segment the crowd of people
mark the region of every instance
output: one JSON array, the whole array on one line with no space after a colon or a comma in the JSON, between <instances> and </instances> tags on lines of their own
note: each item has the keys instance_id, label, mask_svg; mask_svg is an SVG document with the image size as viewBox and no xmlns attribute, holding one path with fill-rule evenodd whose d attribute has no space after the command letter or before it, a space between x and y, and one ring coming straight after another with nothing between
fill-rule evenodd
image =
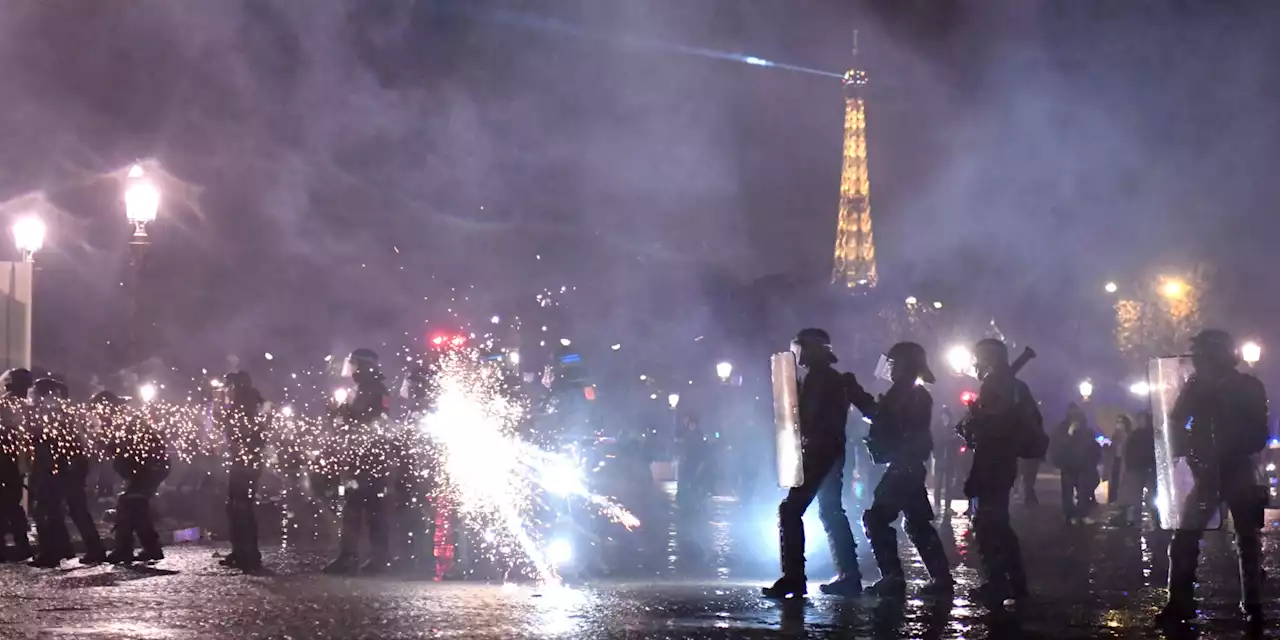
<instances>
[{"instance_id":1,"label":"crowd of people","mask_svg":"<svg viewBox=\"0 0 1280 640\"><path fill-rule=\"evenodd\" d=\"M923 597L947 596L954 590L950 569L932 524L935 515L926 490L926 464L933 452L932 399L924 384L934 381L924 349L914 342L897 343L886 351L876 375L892 383L888 392L873 397L851 373L839 374L828 334L821 329L804 329L791 342L797 365L798 429L803 445L801 482L791 488L779 507L782 578L762 591L767 598L802 598L806 591L802 514L816 498L838 575L821 589L825 594L854 595L864 591L851 530L841 499L849 406L856 408L871 424L865 443L874 463L887 466L875 487L873 501L863 514L863 524L882 577L866 590L881 596L904 596L906 587L892 524L900 517L931 578L919 591ZM1266 392L1258 379L1237 370L1239 362L1234 341L1225 331L1206 329L1191 339L1192 374L1182 385L1167 418L1168 463L1184 472L1190 484L1165 497L1176 522L1169 552L1168 599L1157 620L1163 624L1181 623L1195 617L1195 575L1201 537L1225 502L1231 514L1240 558L1241 615L1253 625L1262 622L1261 532L1267 493L1255 476L1252 459L1266 447L1268 435ZM1059 426L1047 432L1030 388L1016 376L1024 360L1011 363L1006 345L989 338L974 346L975 368L981 387L955 428L973 455L965 486L984 582L977 590L976 597L992 606L1009 607L1031 595L1018 538L1010 522L1010 495L1022 474L1024 499L1033 500L1037 462L1046 459L1061 472L1062 506L1068 524L1092 519L1106 440L1088 425L1084 412L1073 403ZM1157 471L1156 435L1151 413L1143 411L1135 420L1121 415L1105 456L1105 478L1121 506L1121 524L1137 523L1145 492L1154 492Z\"/></svg>"},{"instance_id":2,"label":"crowd of people","mask_svg":"<svg viewBox=\"0 0 1280 640\"><path fill-rule=\"evenodd\" d=\"M165 558L153 518L152 500L171 472L171 436L125 399L107 390L93 395L86 408L72 406L66 384L53 377L36 378L30 371L18 368L3 373L0 400L0 545L5 535L13 539L6 561L28 561L33 567L52 568L76 556L66 520L73 522L83 546L82 564L152 562ZM390 444L372 426L384 417L390 401L374 351L359 348L347 358L344 373L354 384L354 393L330 409L326 423L344 450L328 457L347 459L342 480L342 531L338 557L325 568L331 573L378 572L390 565L387 494L392 475L386 468ZM217 379L209 417L221 437L226 463L226 532L232 551L219 561L225 566L252 572L263 567L256 513L269 431L273 414L245 371L233 371ZM107 550L90 509L86 486L92 465L105 460L119 477L122 490L117 497L111 551ZM36 546L29 541L29 521L23 503L24 487L36 529ZM359 543L366 540L365 563L360 563ZM277 450L278 457L285 458L289 452Z\"/></svg>"}]
</instances>

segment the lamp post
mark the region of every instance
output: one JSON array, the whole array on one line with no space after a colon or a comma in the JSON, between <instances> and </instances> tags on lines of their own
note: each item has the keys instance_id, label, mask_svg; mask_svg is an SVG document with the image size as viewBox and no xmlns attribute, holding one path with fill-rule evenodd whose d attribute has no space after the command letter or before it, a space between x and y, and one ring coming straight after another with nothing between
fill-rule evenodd
<instances>
[{"instance_id":1,"label":"lamp post","mask_svg":"<svg viewBox=\"0 0 1280 640\"><path fill-rule=\"evenodd\" d=\"M3 323L5 369L18 367L30 369L32 361L34 254L43 247L47 231L45 224L39 217L27 216L16 221L12 228L15 245L21 256L21 260L3 263L4 310Z\"/></svg>"},{"instance_id":2,"label":"lamp post","mask_svg":"<svg viewBox=\"0 0 1280 640\"><path fill-rule=\"evenodd\" d=\"M130 331L128 360L131 364L141 359L141 338L144 333L141 325L143 316L141 312L142 300L141 284L145 267L150 251L150 237L147 232L147 225L156 219L161 199L160 191L147 176L141 165L135 164L129 169L124 194L124 199L127 219L133 225L133 233L130 242L130 255L131 283L129 331Z\"/></svg>"},{"instance_id":3,"label":"lamp post","mask_svg":"<svg viewBox=\"0 0 1280 640\"><path fill-rule=\"evenodd\" d=\"M728 384L732 378L733 368L732 363L725 361L726 362L721 362L716 365L716 372L719 379L722 383Z\"/></svg>"}]
</instances>

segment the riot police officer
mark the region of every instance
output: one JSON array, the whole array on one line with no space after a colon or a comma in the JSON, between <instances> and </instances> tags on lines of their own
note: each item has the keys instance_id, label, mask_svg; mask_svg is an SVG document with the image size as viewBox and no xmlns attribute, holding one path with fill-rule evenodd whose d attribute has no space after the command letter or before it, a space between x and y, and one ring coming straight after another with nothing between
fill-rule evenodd
<instances>
[{"instance_id":1,"label":"riot police officer","mask_svg":"<svg viewBox=\"0 0 1280 640\"><path fill-rule=\"evenodd\" d=\"M28 520L22 504L23 492L23 472L20 463L27 449L28 439L23 422L25 399L33 381L32 373L25 369L17 368L5 372L0 378L3 391L0 395L0 546L3 546L5 534L13 536L15 553L9 560L22 561L31 557L32 551L28 536Z\"/></svg>"},{"instance_id":2,"label":"riot police officer","mask_svg":"<svg viewBox=\"0 0 1280 640\"><path fill-rule=\"evenodd\" d=\"M932 397L921 383L933 383L935 379L928 366L925 349L913 341L894 344L885 354L877 371L877 376L892 382L891 388L877 399L863 389L852 374L846 372L845 379L850 401L871 422L866 443L874 463L888 465L875 489L873 504L863 514L864 527L882 577L871 589L879 595L900 596L905 594L906 580L898 549L894 523L902 514L906 533L916 547L932 579L922 591L931 595L946 595L954 589L948 561L939 536L932 524L934 516L926 489L927 462L932 452Z\"/></svg>"},{"instance_id":3,"label":"riot police officer","mask_svg":"<svg viewBox=\"0 0 1280 640\"><path fill-rule=\"evenodd\" d=\"M32 481L35 504L39 552L30 564L37 567L50 568L57 567L61 560L74 557L70 537L64 520L68 515L74 523L86 548L86 554L80 559L85 565L106 561L106 553L88 508L85 494L88 460L84 435L67 409L68 392L65 384L53 378L41 378L34 383L28 394L29 410L27 421L34 446Z\"/></svg>"},{"instance_id":4,"label":"riot police officer","mask_svg":"<svg viewBox=\"0 0 1280 640\"><path fill-rule=\"evenodd\" d=\"M103 391L91 397L90 406L95 420L100 421L113 468L125 484L117 499L114 547L107 557L107 561L117 565L134 561L153 562L164 558L159 536L155 528L151 511L151 500L170 471L169 457L165 440L142 415L131 412L123 399L108 391ZM135 535L141 547L141 552L135 556L133 544Z\"/></svg>"},{"instance_id":5,"label":"riot police officer","mask_svg":"<svg viewBox=\"0 0 1280 640\"><path fill-rule=\"evenodd\" d=\"M1262 620L1261 593L1263 581L1261 562L1261 537L1267 493L1255 477L1256 467L1249 458L1265 448L1268 435L1266 395L1263 384L1255 377L1238 371L1235 344L1229 333L1208 328L1191 339L1191 355L1194 372L1180 392L1170 416L1170 425L1189 425L1188 429L1175 429L1169 432L1171 457L1188 465L1195 482L1195 497L1177 508L1199 505L1205 520L1225 501L1230 511L1236 535L1242 596L1240 611L1248 622L1259 625ZM1174 532L1169 549L1169 600L1159 616L1162 623L1182 622L1195 616L1194 588L1200 541L1207 522L1187 521Z\"/></svg>"},{"instance_id":6,"label":"riot police officer","mask_svg":"<svg viewBox=\"0 0 1280 640\"><path fill-rule=\"evenodd\" d=\"M225 435L230 463L228 479L228 497L226 507L231 553L220 561L220 565L250 571L261 569L261 555L258 542L258 530L256 518L256 490L262 471L262 457L265 444L266 418L261 412L264 402L260 393L253 387L250 375L243 371L234 371L225 375L216 399L215 418Z\"/></svg>"},{"instance_id":7,"label":"riot police officer","mask_svg":"<svg viewBox=\"0 0 1280 640\"><path fill-rule=\"evenodd\" d=\"M833 558L839 575L832 582L821 587L824 594L851 595L862 592L861 574L857 562L856 543L842 504L842 482L846 445L846 426L849 404L840 375L832 366L838 360L831 350L829 334L821 329L810 328L800 331L792 343L792 351L796 353L798 368L798 397L799 423L803 445L802 453L803 483L791 489L779 507L782 577L762 592L768 598L804 597L806 590L803 514L816 497L819 504L819 516L827 535Z\"/></svg>"},{"instance_id":8,"label":"riot police officer","mask_svg":"<svg viewBox=\"0 0 1280 640\"><path fill-rule=\"evenodd\" d=\"M971 470L964 486L965 495L970 501L973 514L973 526L980 559L987 582L978 588L978 595L994 603L1010 605L1029 594L1018 538L1011 525L1009 509L1010 493L1018 474L1019 458L1042 458L1047 450L1048 438L1044 433L1042 416L1027 385L1018 379L1010 364L1006 345L997 339L986 339L977 343L974 351L976 372L981 384L978 397L970 404L969 413L958 428L974 453Z\"/></svg>"},{"instance_id":9,"label":"riot police officer","mask_svg":"<svg viewBox=\"0 0 1280 640\"><path fill-rule=\"evenodd\" d=\"M388 478L393 457L392 442L383 425L389 403L389 395L379 368L377 354L366 348L353 350L345 362L343 372L355 385L355 392L333 410L339 440L351 445L346 453L351 470L350 479L343 486L344 498L339 556L324 569L330 573L350 573L357 569L358 549L361 528L367 527L369 559L360 568L361 572L374 573L383 571L389 565L387 515L385 507Z\"/></svg>"}]
</instances>

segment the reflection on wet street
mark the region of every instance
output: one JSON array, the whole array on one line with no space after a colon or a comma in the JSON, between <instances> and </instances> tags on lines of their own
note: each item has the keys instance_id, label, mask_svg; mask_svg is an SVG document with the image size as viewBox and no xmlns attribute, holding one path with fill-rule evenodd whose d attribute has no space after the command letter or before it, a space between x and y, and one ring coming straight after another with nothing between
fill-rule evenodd
<instances>
[{"instance_id":1,"label":"reflection on wet street","mask_svg":"<svg viewBox=\"0 0 1280 640\"><path fill-rule=\"evenodd\" d=\"M830 575L831 564L820 526L813 515L807 525L811 596L805 601L779 603L759 598L759 588L777 576L777 552L774 494L766 494L747 504L721 497L681 509L672 505L633 532L612 532L599 544L600 557L562 586L461 581L438 582L393 578L330 578L317 572L325 557L305 550L270 554L271 575L244 576L217 567L207 546L173 546L169 558L152 570L92 567L42 571L14 564L0 569L1 633L6 637L207 638L261 636L289 637L646 638L866 637L871 638L1089 638L1154 636L1150 621L1161 604L1167 534L1145 528L1114 528L1102 525L1066 526L1054 505L1014 508L1035 595L1015 611L992 613L965 594L979 580L968 519L954 513L939 521L959 585L955 599L930 602L913 596L926 574L913 548L903 540L903 556L913 586L904 602L867 597L846 599L817 595L816 583ZM1202 620L1196 632L1204 638L1240 638L1243 628L1233 614L1238 593L1229 534L1221 532L1207 536L1201 570ZM1265 566L1274 577L1280 538L1279 513L1269 513ZM859 541L862 569L868 582L877 575L864 541ZM1274 596L1267 604L1272 620L1280 617ZM861 514L858 504L848 504L849 514Z\"/></svg>"}]
</instances>

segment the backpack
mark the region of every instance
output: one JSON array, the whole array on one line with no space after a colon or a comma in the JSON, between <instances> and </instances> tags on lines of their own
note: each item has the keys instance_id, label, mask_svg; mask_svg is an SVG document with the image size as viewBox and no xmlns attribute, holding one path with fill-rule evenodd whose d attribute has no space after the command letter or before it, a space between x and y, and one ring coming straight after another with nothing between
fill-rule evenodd
<instances>
[{"instance_id":1,"label":"backpack","mask_svg":"<svg viewBox=\"0 0 1280 640\"><path fill-rule=\"evenodd\" d=\"M1045 459L1051 441L1044 428L1042 415L1034 398L1026 384L1015 380L1014 393L1014 426L1018 434L1016 450L1018 458L1029 459Z\"/></svg>"}]
</instances>

